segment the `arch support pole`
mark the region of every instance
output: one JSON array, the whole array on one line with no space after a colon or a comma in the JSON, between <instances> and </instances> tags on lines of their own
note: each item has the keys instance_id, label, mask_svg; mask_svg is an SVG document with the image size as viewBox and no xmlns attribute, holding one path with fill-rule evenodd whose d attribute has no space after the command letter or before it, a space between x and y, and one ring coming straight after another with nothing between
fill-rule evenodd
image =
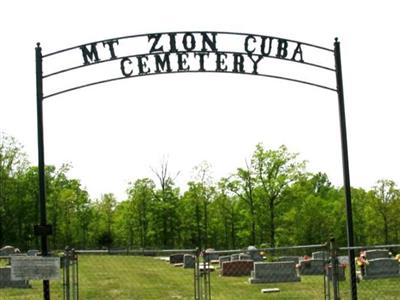
<instances>
[{"instance_id":1,"label":"arch support pole","mask_svg":"<svg viewBox=\"0 0 400 300\"><path fill-rule=\"evenodd\" d=\"M36 89L37 111L37 125L38 147L38 167L39 189L39 203L40 223L34 227L34 231L35 235L40 236L41 244L41 252L43 257L48 256L48 237L51 233L51 226L47 225L46 206L46 197L45 174L44 148L43 127L43 109L42 105L43 99L43 83L42 60L42 54L40 44L38 43L35 49L36 63ZM50 287L49 280L43 280L43 296L44 300L50 300Z\"/></svg>"},{"instance_id":2,"label":"arch support pole","mask_svg":"<svg viewBox=\"0 0 400 300\"><path fill-rule=\"evenodd\" d=\"M337 89L341 136L342 156L343 171L344 187L346 207L347 233L347 243L350 269L351 291L352 300L356 300L357 298L355 259L354 249L350 248L354 246L353 223L352 212L351 189L350 181L347 136L345 110L343 87L342 70L341 66L340 43L336 37L334 45L334 49L336 72Z\"/></svg>"}]
</instances>

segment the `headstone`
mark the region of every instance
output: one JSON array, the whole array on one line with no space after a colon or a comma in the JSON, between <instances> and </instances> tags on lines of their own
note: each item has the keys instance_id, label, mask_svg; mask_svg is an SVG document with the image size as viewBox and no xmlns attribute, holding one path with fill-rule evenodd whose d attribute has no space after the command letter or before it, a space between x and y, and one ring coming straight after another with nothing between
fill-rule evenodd
<instances>
[{"instance_id":1,"label":"headstone","mask_svg":"<svg viewBox=\"0 0 400 300\"><path fill-rule=\"evenodd\" d=\"M276 260L281 262L284 261L291 261L296 263L297 265L299 262L299 257L297 256L282 256L280 257Z\"/></svg>"},{"instance_id":2,"label":"headstone","mask_svg":"<svg viewBox=\"0 0 400 300\"><path fill-rule=\"evenodd\" d=\"M39 250L35 250L31 249L33 250L28 250L27 253L28 256L36 256L41 252Z\"/></svg>"},{"instance_id":3,"label":"headstone","mask_svg":"<svg viewBox=\"0 0 400 300\"><path fill-rule=\"evenodd\" d=\"M363 277L363 279L386 278L384 277L395 277L400 276L400 268L399 264L396 259L390 258L377 258L375 259L370 259L369 258L368 263L365 267L365 274Z\"/></svg>"},{"instance_id":4,"label":"headstone","mask_svg":"<svg viewBox=\"0 0 400 300\"><path fill-rule=\"evenodd\" d=\"M325 260L321 259L308 259L310 260L306 260L300 261L299 267L299 271L300 275L321 275L325 274Z\"/></svg>"},{"instance_id":5,"label":"headstone","mask_svg":"<svg viewBox=\"0 0 400 300\"><path fill-rule=\"evenodd\" d=\"M209 261L214 261L219 259L219 255L218 253L214 253L215 249L213 249L209 248L211 249L206 249L205 255L208 262Z\"/></svg>"},{"instance_id":6,"label":"headstone","mask_svg":"<svg viewBox=\"0 0 400 300\"><path fill-rule=\"evenodd\" d=\"M194 268L195 266L195 256L189 254L185 254L183 258L183 268Z\"/></svg>"},{"instance_id":7,"label":"headstone","mask_svg":"<svg viewBox=\"0 0 400 300\"><path fill-rule=\"evenodd\" d=\"M369 250L365 251L366 255L366 259L368 260L380 258L388 258L390 257L389 252L389 250L385 249L375 249L373 250Z\"/></svg>"},{"instance_id":8,"label":"headstone","mask_svg":"<svg viewBox=\"0 0 400 300\"><path fill-rule=\"evenodd\" d=\"M262 261L263 259L262 255L260 255L260 251L255 247L253 246L249 246L247 250L248 253L253 261Z\"/></svg>"},{"instance_id":9,"label":"headstone","mask_svg":"<svg viewBox=\"0 0 400 300\"><path fill-rule=\"evenodd\" d=\"M183 260L184 254L174 254L170 255L169 260L171 265L172 264L183 263Z\"/></svg>"},{"instance_id":10,"label":"headstone","mask_svg":"<svg viewBox=\"0 0 400 300\"><path fill-rule=\"evenodd\" d=\"M254 260L251 258L253 257L248 254L241 253L240 255L239 253L239 260Z\"/></svg>"},{"instance_id":11,"label":"headstone","mask_svg":"<svg viewBox=\"0 0 400 300\"><path fill-rule=\"evenodd\" d=\"M347 256L339 256L337 257L339 264L349 265L349 257Z\"/></svg>"},{"instance_id":12,"label":"headstone","mask_svg":"<svg viewBox=\"0 0 400 300\"><path fill-rule=\"evenodd\" d=\"M5 246L0 249L0 256L9 256L16 253L16 248L12 246Z\"/></svg>"},{"instance_id":13,"label":"headstone","mask_svg":"<svg viewBox=\"0 0 400 300\"><path fill-rule=\"evenodd\" d=\"M254 262L251 260L238 260L234 261L226 261L222 263L221 275L224 276L249 276L252 270L253 270Z\"/></svg>"},{"instance_id":14,"label":"headstone","mask_svg":"<svg viewBox=\"0 0 400 300\"><path fill-rule=\"evenodd\" d=\"M25 280L11 280L11 269L10 265L5 267L1 267L0 270L0 288L29 288L30 286L29 281Z\"/></svg>"},{"instance_id":15,"label":"headstone","mask_svg":"<svg viewBox=\"0 0 400 300\"><path fill-rule=\"evenodd\" d=\"M219 265L221 269L222 267L223 262L230 261L231 261L231 256L220 256L219 259Z\"/></svg>"},{"instance_id":16,"label":"headstone","mask_svg":"<svg viewBox=\"0 0 400 300\"><path fill-rule=\"evenodd\" d=\"M300 277L297 275L296 268L296 264L293 262L286 261L282 262L254 262L254 269L251 273L251 277L249 279L249 283L262 283L285 282L296 282L300 281Z\"/></svg>"},{"instance_id":17,"label":"headstone","mask_svg":"<svg viewBox=\"0 0 400 300\"><path fill-rule=\"evenodd\" d=\"M326 251L316 251L318 252L313 252L312 255L312 259L319 260L325 260L329 259L329 253Z\"/></svg>"},{"instance_id":18,"label":"headstone","mask_svg":"<svg viewBox=\"0 0 400 300\"><path fill-rule=\"evenodd\" d=\"M240 254L232 254L231 257L231 261L235 261L239 260Z\"/></svg>"},{"instance_id":19,"label":"headstone","mask_svg":"<svg viewBox=\"0 0 400 300\"><path fill-rule=\"evenodd\" d=\"M208 271L210 272L215 270L215 267L212 265L208 263L200 263L199 265L199 269L202 273L204 271Z\"/></svg>"},{"instance_id":20,"label":"headstone","mask_svg":"<svg viewBox=\"0 0 400 300\"><path fill-rule=\"evenodd\" d=\"M338 265L338 280L340 281L344 281L345 279L345 266L343 265ZM328 273L327 273L329 281L330 280L332 280L332 267L330 263L327 267L328 269Z\"/></svg>"}]
</instances>

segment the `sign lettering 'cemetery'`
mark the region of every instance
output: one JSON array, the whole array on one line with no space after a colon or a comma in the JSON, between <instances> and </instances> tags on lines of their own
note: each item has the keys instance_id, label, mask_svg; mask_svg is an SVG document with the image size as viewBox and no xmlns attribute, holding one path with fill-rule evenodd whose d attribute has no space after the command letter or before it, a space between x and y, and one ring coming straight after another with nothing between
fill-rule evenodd
<instances>
[{"instance_id":1,"label":"sign lettering 'cemetery'","mask_svg":"<svg viewBox=\"0 0 400 300\"><path fill-rule=\"evenodd\" d=\"M259 63L266 57L271 57L299 62L304 62L302 44L298 42L293 42L283 39L264 36L247 35L243 38L243 49L239 52L219 51L218 46L218 33L194 33L188 32L180 35L176 33L154 34L147 35L148 41L148 50L147 54L134 55L130 57L119 57L118 50L120 43L119 39L108 40L101 43L93 43L80 47L83 59L83 64L87 65L104 60L120 59L120 69L123 76L128 77L135 75L145 75L153 73L191 72L205 72L209 71L218 72L250 73L257 75ZM99 46L108 50L108 57L99 57Z\"/></svg>"},{"instance_id":2,"label":"sign lettering 'cemetery'","mask_svg":"<svg viewBox=\"0 0 400 300\"><path fill-rule=\"evenodd\" d=\"M263 35L228 32L184 31L180 32L152 33L120 37L92 42L42 55L44 66L43 75L46 85L46 92L43 99L74 90L97 84L136 77L161 74L210 72L219 73L247 74L287 80L315 86L336 92L335 81L335 67L333 50L328 48L293 40Z\"/></svg>"}]
</instances>

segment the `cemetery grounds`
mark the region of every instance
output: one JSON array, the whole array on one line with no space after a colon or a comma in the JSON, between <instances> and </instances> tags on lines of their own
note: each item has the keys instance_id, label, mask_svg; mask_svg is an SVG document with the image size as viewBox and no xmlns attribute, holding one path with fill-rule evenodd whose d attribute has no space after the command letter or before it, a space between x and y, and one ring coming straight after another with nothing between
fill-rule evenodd
<instances>
[{"instance_id":1,"label":"cemetery grounds","mask_svg":"<svg viewBox=\"0 0 400 300\"><path fill-rule=\"evenodd\" d=\"M194 299L194 269L184 269L180 267L175 267L167 262L155 257L123 255L79 255L79 299L127 299L132 300L159 299ZM301 276L301 282L258 284L248 284L249 276L231 277L221 277L218 269L211 273L211 299L224 300L244 299L248 300L267 299L324 299L324 281L323 276ZM358 293L359 299L400 299L400 278L384 278L386 279L363 280L358 285ZM32 288L24 289L0 289L0 299L19 299L36 300L43 299L41 281L31 281ZM62 280L51 282L51 299L63 299L63 293ZM347 269L346 281L340 283L340 289L341 299L350 299L349 275ZM260 293L262 288L279 288L280 292L265 294Z\"/></svg>"}]
</instances>

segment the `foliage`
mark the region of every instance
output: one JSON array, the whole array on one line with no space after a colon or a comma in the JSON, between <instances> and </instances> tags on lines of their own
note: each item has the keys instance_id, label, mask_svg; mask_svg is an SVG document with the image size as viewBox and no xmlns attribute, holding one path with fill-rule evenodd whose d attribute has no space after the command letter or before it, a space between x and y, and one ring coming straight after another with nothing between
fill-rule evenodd
<instances>
[{"instance_id":1,"label":"foliage","mask_svg":"<svg viewBox=\"0 0 400 300\"><path fill-rule=\"evenodd\" d=\"M53 225L54 233L49 238L50 249L64 249L66 245L77 248L110 248L117 247L130 248L196 248L235 249L252 245L276 246L324 243L333 235L340 245L346 245L346 213L343 189L332 185L326 174L305 172L306 162L298 160L298 154L290 153L286 147L282 146L275 150L268 150L258 143L251 158L229 176L215 183L211 175L211 166L204 162L195 167L193 179L187 184L187 190L181 193L169 171L167 162L163 162L158 170L154 171L157 181L147 178L138 179L129 184L125 201L117 201L114 195L105 193L98 199L92 199L79 180L69 178L70 164L59 167L46 166L47 220ZM12 137L0 134L0 246L11 244L23 250L40 247L38 238L33 235L33 226L38 223L38 168L30 165L21 145ZM351 188L353 209L355 245L400 243L400 192L393 180L379 180L371 190Z\"/></svg>"}]
</instances>

